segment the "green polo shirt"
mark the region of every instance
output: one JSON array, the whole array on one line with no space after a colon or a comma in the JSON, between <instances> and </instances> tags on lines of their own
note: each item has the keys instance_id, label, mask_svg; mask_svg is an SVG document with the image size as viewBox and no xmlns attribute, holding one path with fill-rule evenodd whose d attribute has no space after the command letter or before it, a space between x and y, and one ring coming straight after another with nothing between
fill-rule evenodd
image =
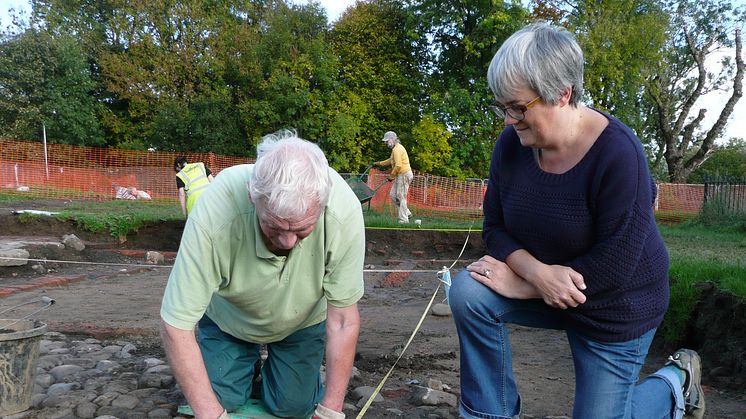
<instances>
[{"instance_id":1,"label":"green polo shirt","mask_svg":"<svg viewBox=\"0 0 746 419\"><path fill-rule=\"evenodd\" d=\"M337 308L354 305L363 295L363 268L365 248L364 225L360 202L340 175L330 168L333 185L328 203L313 232L297 244L286 257L274 255L264 244L254 206L249 199L247 185L254 165L240 165L223 170L202 196L187 220L177 257L166 287L161 308L161 316L166 323L178 329L191 330L205 313L225 332L244 340L257 343L276 342L301 329L317 324L326 318L327 302Z\"/></svg>"}]
</instances>

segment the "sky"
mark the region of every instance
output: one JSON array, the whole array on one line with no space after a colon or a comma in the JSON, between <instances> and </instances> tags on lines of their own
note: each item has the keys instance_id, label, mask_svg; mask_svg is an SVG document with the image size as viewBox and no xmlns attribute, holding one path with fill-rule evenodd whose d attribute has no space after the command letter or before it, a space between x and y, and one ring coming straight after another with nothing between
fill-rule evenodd
<instances>
[{"instance_id":1,"label":"sky","mask_svg":"<svg viewBox=\"0 0 746 419\"><path fill-rule=\"evenodd\" d=\"M730 117L724 134L725 140L734 137L746 138L746 97L742 97L739 101ZM732 90L725 92L714 92L700 99L697 103L698 106L702 106L708 109L707 115L704 121L704 126L710 127L714 122L722 109ZM30 12L30 5L28 0L0 0L0 23L3 28L11 23L9 9L14 8L18 11L22 10L26 12L26 17ZM319 2L326 9L329 21L333 22L343 13L346 8L354 3L354 0L324 0ZM289 0L296 4L303 4L308 3L308 0ZM737 0L736 3L743 3L743 0ZM733 55L732 49L729 54Z\"/></svg>"}]
</instances>

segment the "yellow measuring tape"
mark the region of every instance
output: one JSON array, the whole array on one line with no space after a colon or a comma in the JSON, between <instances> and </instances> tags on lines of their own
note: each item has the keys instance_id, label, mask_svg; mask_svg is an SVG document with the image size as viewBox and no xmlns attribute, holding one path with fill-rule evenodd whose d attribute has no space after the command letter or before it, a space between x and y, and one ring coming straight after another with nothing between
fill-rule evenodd
<instances>
[{"instance_id":1,"label":"yellow measuring tape","mask_svg":"<svg viewBox=\"0 0 746 419\"><path fill-rule=\"evenodd\" d=\"M417 324L400 354L368 399L356 418L357 419L362 418L378 394L400 360L404 355L410 344L419 330L431 307L440 288L440 284L443 280L440 275L450 272L450 270L458 262L464 251L468 242L471 230L469 230L461 251L456 259L449 267L445 267L440 271L438 273L439 282L437 287Z\"/></svg>"}]
</instances>

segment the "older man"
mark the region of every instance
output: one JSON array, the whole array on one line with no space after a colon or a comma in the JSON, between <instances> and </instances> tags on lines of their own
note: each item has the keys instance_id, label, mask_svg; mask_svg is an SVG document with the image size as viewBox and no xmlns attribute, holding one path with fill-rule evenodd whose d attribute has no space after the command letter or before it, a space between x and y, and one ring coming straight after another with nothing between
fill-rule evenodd
<instances>
[{"instance_id":1,"label":"older man","mask_svg":"<svg viewBox=\"0 0 746 419\"><path fill-rule=\"evenodd\" d=\"M266 137L258 148L256 165L240 165L223 170L203 195L188 218L178 255L167 285L161 309L163 342L177 381L198 418L219 418L247 402L252 391L254 366L260 358L260 345L266 344L269 354L261 370L261 398L268 411L279 417L307 418L310 414L320 418L345 418L341 412L352 367L359 330L359 314L356 304L363 293L364 225L359 201L341 177L330 168L321 150L313 144L287 133ZM322 386L319 369L326 353L326 389ZM198 323L198 341L193 332Z\"/></svg>"},{"instance_id":2,"label":"older man","mask_svg":"<svg viewBox=\"0 0 746 419\"><path fill-rule=\"evenodd\" d=\"M384 135L382 140L392 151L389 159L374 163L378 166L391 166L392 169L387 180L395 182L390 191L390 196L397 209L398 223L405 224L409 222L409 217L412 215L407 204L409 186L413 178L413 174L411 168L407 151L401 143L396 133L392 131L388 131Z\"/></svg>"}]
</instances>

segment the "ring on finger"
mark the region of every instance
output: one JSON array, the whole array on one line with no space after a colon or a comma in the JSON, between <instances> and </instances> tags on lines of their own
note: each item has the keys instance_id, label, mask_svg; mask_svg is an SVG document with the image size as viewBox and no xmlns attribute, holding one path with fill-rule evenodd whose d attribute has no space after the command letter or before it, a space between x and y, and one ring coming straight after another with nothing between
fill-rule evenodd
<instances>
[{"instance_id":1,"label":"ring on finger","mask_svg":"<svg viewBox=\"0 0 746 419\"><path fill-rule=\"evenodd\" d=\"M484 273L484 277L485 276L489 277L490 273L490 270L489 269L485 269Z\"/></svg>"}]
</instances>

